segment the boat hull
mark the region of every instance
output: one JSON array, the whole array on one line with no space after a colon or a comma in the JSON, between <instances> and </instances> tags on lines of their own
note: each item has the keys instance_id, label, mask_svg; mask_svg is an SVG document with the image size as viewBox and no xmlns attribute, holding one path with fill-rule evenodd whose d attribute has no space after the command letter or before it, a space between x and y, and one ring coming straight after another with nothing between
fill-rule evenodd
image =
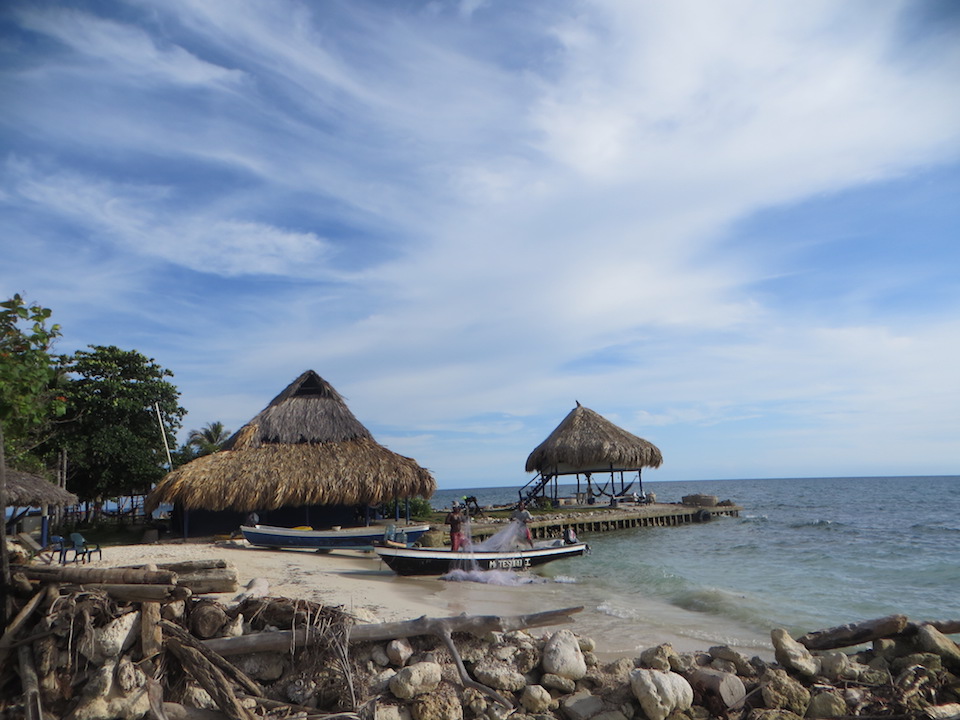
<instances>
[{"instance_id":1,"label":"boat hull","mask_svg":"<svg viewBox=\"0 0 960 720\"><path fill-rule=\"evenodd\" d=\"M563 544L559 543L543 547L497 552L468 552L437 548L401 548L386 546L374 546L374 550L385 564L399 575L442 575L455 569L506 570L524 570L556 560L580 556L587 551L586 543Z\"/></svg>"},{"instance_id":2,"label":"boat hull","mask_svg":"<svg viewBox=\"0 0 960 720\"><path fill-rule=\"evenodd\" d=\"M337 530L303 530L292 528L259 525L255 526L241 526L241 531L244 537L250 544L260 547L324 550L344 549L370 550L375 543L384 541L388 529L383 527L371 527L349 528ZM395 529L395 537L399 536L404 537L404 543L413 543L431 528L429 524L401 526Z\"/></svg>"}]
</instances>

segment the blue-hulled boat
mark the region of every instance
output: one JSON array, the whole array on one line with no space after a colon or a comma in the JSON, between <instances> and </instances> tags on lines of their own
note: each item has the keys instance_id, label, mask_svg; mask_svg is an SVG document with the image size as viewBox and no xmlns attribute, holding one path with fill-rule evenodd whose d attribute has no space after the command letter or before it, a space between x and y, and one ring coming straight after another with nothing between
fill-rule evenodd
<instances>
[{"instance_id":1,"label":"blue-hulled boat","mask_svg":"<svg viewBox=\"0 0 960 720\"><path fill-rule=\"evenodd\" d=\"M308 549L320 551L338 549L370 550L376 542L388 542L406 545L414 542L430 529L430 524L374 526L320 530L305 528L291 528L261 525L241 526L241 531L245 539L251 544L258 547Z\"/></svg>"}]
</instances>

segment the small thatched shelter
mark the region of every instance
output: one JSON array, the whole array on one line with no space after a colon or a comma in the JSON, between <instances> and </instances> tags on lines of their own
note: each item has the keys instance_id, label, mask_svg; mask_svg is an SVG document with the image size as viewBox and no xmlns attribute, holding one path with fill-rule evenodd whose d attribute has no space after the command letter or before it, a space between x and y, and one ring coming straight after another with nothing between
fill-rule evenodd
<instances>
[{"instance_id":1,"label":"small thatched shelter","mask_svg":"<svg viewBox=\"0 0 960 720\"><path fill-rule=\"evenodd\" d=\"M7 502L9 506L32 507L36 508L44 505L55 506L65 506L74 505L79 502L78 497L41 477L24 472L7 468L6 472L7 494Z\"/></svg>"},{"instance_id":2,"label":"small thatched shelter","mask_svg":"<svg viewBox=\"0 0 960 720\"><path fill-rule=\"evenodd\" d=\"M148 513L167 502L184 511L191 511L191 523L196 531L203 516L203 531L223 531L225 521L235 529L246 513L257 512L264 524L295 525L353 524L369 517L360 517L358 511L388 501L431 496L437 488L431 473L412 460L379 445L352 413L336 390L311 369L296 379L261 412L228 439L221 451L199 458L168 474L148 496L145 506ZM209 514L223 511L217 520Z\"/></svg>"},{"instance_id":3,"label":"small thatched shelter","mask_svg":"<svg viewBox=\"0 0 960 720\"><path fill-rule=\"evenodd\" d=\"M577 402L576 406L557 427L528 457L525 470L539 473L532 483L537 490L543 490L551 479L555 481L559 475L576 475L579 495L581 474L586 477L588 495L594 495L591 479L594 473L610 473L612 489L607 490L607 484L598 487L597 493L604 495L625 494L631 490L633 481L626 485L623 473L637 471L638 490L642 492L641 470L645 467L659 468L663 461L661 452L655 445L615 425L594 411ZM614 480L616 473L620 473L620 490L616 491Z\"/></svg>"}]
</instances>

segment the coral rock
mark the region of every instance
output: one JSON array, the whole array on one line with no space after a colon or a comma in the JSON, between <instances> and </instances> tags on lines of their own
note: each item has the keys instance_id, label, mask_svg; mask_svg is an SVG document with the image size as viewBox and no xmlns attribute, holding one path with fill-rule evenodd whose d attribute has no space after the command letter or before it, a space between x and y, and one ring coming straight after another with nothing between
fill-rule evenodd
<instances>
[{"instance_id":1,"label":"coral rock","mask_svg":"<svg viewBox=\"0 0 960 720\"><path fill-rule=\"evenodd\" d=\"M631 673L630 681L633 692L644 712L650 720L662 720L675 711L685 711L693 705L693 691L688 681L676 673L645 669L638 669Z\"/></svg>"}]
</instances>

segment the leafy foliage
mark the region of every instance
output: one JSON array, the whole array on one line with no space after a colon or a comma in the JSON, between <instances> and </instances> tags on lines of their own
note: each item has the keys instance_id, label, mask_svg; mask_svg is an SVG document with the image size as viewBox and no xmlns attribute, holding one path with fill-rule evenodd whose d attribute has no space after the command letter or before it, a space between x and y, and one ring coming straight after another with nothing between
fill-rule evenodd
<instances>
[{"instance_id":1,"label":"leafy foliage","mask_svg":"<svg viewBox=\"0 0 960 720\"><path fill-rule=\"evenodd\" d=\"M223 444L230 437L231 432L225 429L223 423L216 421L208 424L199 430L191 430L186 445L196 449L196 457L199 457L211 454L220 450Z\"/></svg>"},{"instance_id":2,"label":"leafy foliage","mask_svg":"<svg viewBox=\"0 0 960 720\"><path fill-rule=\"evenodd\" d=\"M433 516L434 512L429 500L421 497L413 497L409 499L410 511L410 518L416 520L428 520ZM400 506L399 511L400 518L405 517L406 508L405 506L406 500L394 500L383 504L380 509L382 516L386 518L396 517L396 507L399 502Z\"/></svg>"},{"instance_id":3,"label":"leafy foliage","mask_svg":"<svg viewBox=\"0 0 960 720\"><path fill-rule=\"evenodd\" d=\"M186 411L178 405L179 390L166 379L174 374L136 351L126 351L113 346L90 346L91 351L78 351L71 357L61 358L68 377L65 387L68 409L68 419L58 443L68 451L68 488L83 500L145 492L165 474L166 456L156 410L158 405L169 445L174 442L173 437Z\"/></svg>"},{"instance_id":4,"label":"leafy foliage","mask_svg":"<svg viewBox=\"0 0 960 720\"><path fill-rule=\"evenodd\" d=\"M9 300L0 303L0 422L2 426L5 454L14 463L23 460L27 450L34 444L37 433L48 426L51 419L64 413L65 407L64 398L55 391L56 366L54 358L49 352L53 341L61 334L59 325L46 326L52 311L35 304L29 305L17 294Z\"/></svg>"}]
</instances>

